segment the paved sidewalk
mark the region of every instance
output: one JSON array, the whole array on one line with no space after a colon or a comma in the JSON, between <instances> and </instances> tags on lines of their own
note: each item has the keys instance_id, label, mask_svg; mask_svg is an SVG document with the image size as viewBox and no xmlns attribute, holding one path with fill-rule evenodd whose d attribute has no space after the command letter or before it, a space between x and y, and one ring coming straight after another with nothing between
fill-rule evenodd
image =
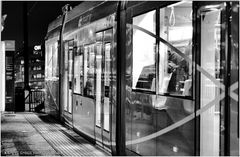
<instances>
[{"instance_id":1,"label":"paved sidewalk","mask_svg":"<svg viewBox=\"0 0 240 157\"><path fill-rule=\"evenodd\" d=\"M2 115L1 113L1 156L59 156L60 154L55 151L43 137L39 134L37 132L29 122L25 119L24 114L3 113Z\"/></svg>"},{"instance_id":2,"label":"paved sidewalk","mask_svg":"<svg viewBox=\"0 0 240 157\"><path fill-rule=\"evenodd\" d=\"M14 156L107 156L108 154L104 152L97 147L91 144L80 136L71 130L64 127L52 118L45 114L25 113L1 113L1 155Z\"/></svg>"}]
</instances>

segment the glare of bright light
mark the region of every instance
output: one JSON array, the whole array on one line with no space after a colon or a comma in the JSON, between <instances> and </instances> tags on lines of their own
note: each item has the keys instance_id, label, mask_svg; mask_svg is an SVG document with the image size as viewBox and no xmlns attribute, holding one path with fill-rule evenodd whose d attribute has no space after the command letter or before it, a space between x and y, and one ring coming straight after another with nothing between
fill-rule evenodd
<instances>
[{"instance_id":1,"label":"glare of bright light","mask_svg":"<svg viewBox=\"0 0 240 157\"><path fill-rule=\"evenodd\" d=\"M169 41L176 41L187 40L192 38L192 33L193 29L192 26L186 26L182 27L171 27L169 31Z\"/></svg>"}]
</instances>

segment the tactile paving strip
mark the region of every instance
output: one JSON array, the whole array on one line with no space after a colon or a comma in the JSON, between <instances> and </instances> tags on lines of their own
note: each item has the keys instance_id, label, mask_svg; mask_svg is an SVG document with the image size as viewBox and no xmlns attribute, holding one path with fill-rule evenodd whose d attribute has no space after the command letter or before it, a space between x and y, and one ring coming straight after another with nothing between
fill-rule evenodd
<instances>
[{"instance_id":1,"label":"tactile paving strip","mask_svg":"<svg viewBox=\"0 0 240 157\"><path fill-rule=\"evenodd\" d=\"M55 121L47 116L41 116L41 120L37 115L33 114L25 114L24 116L33 127L42 135L55 150L65 156L106 156L110 155L100 150L92 145L86 140L78 135L73 131L66 128L59 124Z\"/></svg>"}]
</instances>

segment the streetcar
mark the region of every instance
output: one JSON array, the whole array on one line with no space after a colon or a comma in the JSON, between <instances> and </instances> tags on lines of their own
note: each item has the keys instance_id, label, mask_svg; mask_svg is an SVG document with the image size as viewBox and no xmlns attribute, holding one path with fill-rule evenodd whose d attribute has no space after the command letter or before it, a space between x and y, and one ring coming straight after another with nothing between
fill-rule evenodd
<instances>
[{"instance_id":1,"label":"streetcar","mask_svg":"<svg viewBox=\"0 0 240 157\"><path fill-rule=\"evenodd\" d=\"M62 15L49 24L45 40L45 109L47 113L57 118L67 126L71 128L93 143L114 155L127 155L180 156L239 155L239 1L233 1L142 1L84 1L72 9L66 6Z\"/></svg>"}]
</instances>

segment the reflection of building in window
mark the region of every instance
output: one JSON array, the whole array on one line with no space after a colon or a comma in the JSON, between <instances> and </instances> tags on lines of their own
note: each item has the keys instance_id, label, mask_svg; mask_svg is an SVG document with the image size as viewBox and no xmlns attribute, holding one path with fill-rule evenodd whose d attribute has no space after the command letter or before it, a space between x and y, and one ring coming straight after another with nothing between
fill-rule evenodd
<instances>
[{"instance_id":1,"label":"reflection of building in window","mask_svg":"<svg viewBox=\"0 0 240 157\"><path fill-rule=\"evenodd\" d=\"M57 42L52 42L54 43L46 43L46 50L47 52L45 62L46 69L45 74L47 79L48 78L57 77L58 75L58 62L57 58L58 58L57 48L58 44ZM34 60L37 62L42 62L39 60Z\"/></svg>"},{"instance_id":2,"label":"reflection of building in window","mask_svg":"<svg viewBox=\"0 0 240 157\"><path fill-rule=\"evenodd\" d=\"M74 51L75 55L74 56L74 93L82 94L83 88L83 49L82 47L78 47L76 51Z\"/></svg>"},{"instance_id":3,"label":"reflection of building in window","mask_svg":"<svg viewBox=\"0 0 240 157\"><path fill-rule=\"evenodd\" d=\"M95 62L94 45L89 45L84 47L84 95L87 96L92 97L94 96L94 92L95 83L94 74L95 66L94 68Z\"/></svg>"}]
</instances>

